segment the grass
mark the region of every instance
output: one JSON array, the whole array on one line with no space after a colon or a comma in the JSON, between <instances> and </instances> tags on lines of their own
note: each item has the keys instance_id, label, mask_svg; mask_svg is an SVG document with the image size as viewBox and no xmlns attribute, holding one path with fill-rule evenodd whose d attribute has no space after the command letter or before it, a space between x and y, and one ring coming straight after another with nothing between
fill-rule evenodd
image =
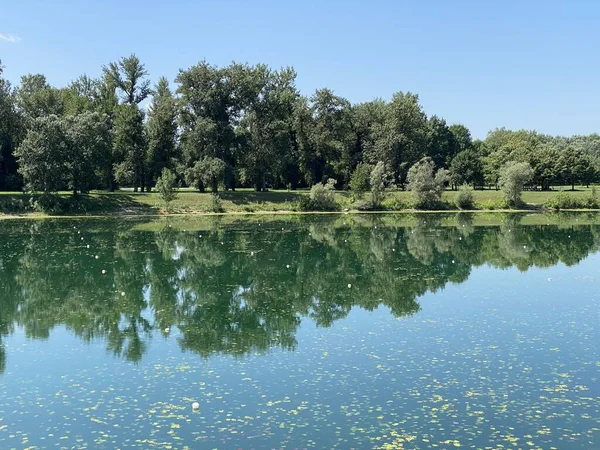
<instances>
[{"instance_id":1,"label":"grass","mask_svg":"<svg viewBox=\"0 0 600 450\"><path fill-rule=\"evenodd\" d=\"M152 215L165 214L165 206L157 193L135 193L130 190L121 190L116 192L105 192L101 191L79 196L74 202L69 192L62 192L57 195L64 207L54 214L61 215ZM219 192L224 213L289 213L298 211L300 197L310 195L308 190L289 191L285 190L274 190L267 192L256 192L250 189L239 189L234 192ZM193 214L212 213L213 203L211 193L202 193L189 189L181 189L177 199L171 205L172 214ZM30 196L13 192L0 192L0 214L22 214L31 215L34 211L30 206ZM475 190L474 195L475 210L507 210L500 192L495 190ZM526 205L525 210L540 209L555 199L561 190L557 189L551 191L524 191L522 197ZM382 208L387 211L400 211L413 210L411 193L403 191L388 192ZM355 211L355 199L350 192L336 192L335 197L342 210ZM457 210L453 203L458 191L446 191L443 195L440 210ZM565 194L582 200L591 196L591 188L578 187L572 193L569 188L565 188Z\"/></svg>"}]
</instances>

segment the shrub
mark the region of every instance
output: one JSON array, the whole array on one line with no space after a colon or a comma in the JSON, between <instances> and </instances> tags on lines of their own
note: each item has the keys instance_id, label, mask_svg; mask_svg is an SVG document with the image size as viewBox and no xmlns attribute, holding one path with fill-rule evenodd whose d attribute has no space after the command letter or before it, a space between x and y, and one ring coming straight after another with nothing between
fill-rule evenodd
<instances>
[{"instance_id":1,"label":"shrub","mask_svg":"<svg viewBox=\"0 0 600 450\"><path fill-rule=\"evenodd\" d=\"M500 172L499 185L505 200L510 207L520 206L522 203L521 196L521 192L525 184L530 181L533 176L533 171L529 164L525 163L511 162L507 162Z\"/></svg>"},{"instance_id":2,"label":"shrub","mask_svg":"<svg viewBox=\"0 0 600 450\"><path fill-rule=\"evenodd\" d=\"M30 206L28 202L24 200L27 198L16 198L8 195L5 199L0 197L0 212L6 214L15 214L24 213L30 210Z\"/></svg>"},{"instance_id":3,"label":"shrub","mask_svg":"<svg viewBox=\"0 0 600 450\"><path fill-rule=\"evenodd\" d=\"M441 201L441 197L448 179L448 172L444 169L440 169L434 173L435 165L431 158L427 157L422 159L410 168L408 174L408 189L412 192L414 199L416 208L421 209L433 209L440 206Z\"/></svg>"},{"instance_id":4,"label":"shrub","mask_svg":"<svg viewBox=\"0 0 600 450\"><path fill-rule=\"evenodd\" d=\"M563 191L561 191L553 198L546 203L548 207L559 210L564 209L597 209L599 205L598 199L596 197L593 193L585 197L578 197Z\"/></svg>"},{"instance_id":5,"label":"shrub","mask_svg":"<svg viewBox=\"0 0 600 450\"><path fill-rule=\"evenodd\" d=\"M315 184L311 189L308 201L301 199L299 207L303 210L326 211L330 211L339 209L339 205L335 202L335 192L334 187L337 180L329 179L325 184L321 183Z\"/></svg>"},{"instance_id":6,"label":"shrub","mask_svg":"<svg viewBox=\"0 0 600 450\"><path fill-rule=\"evenodd\" d=\"M370 179L372 167L369 165L364 163L360 163L356 167L351 176L349 184L350 189L357 199L361 199L364 195L370 188Z\"/></svg>"},{"instance_id":7,"label":"shrub","mask_svg":"<svg viewBox=\"0 0 600 450\"><path fill-rule=\"evenodd\" d=\"M455 204L458 208L462 210L466 210L473 209L474 203L474 197L473 188L467 185L463 185L459 190L456 196L455 200Z\"/></svg>"},{"instance_id":8,"label":"shrub","mask_svg":"<svg viewBox=\"0 0 600 450\"><path fill-rule=\"evenodd\" d=\"M156 189L161 199L165 204L165 208L170 212L170 205L172 201L176 200L177 196L177 186L176 175L169 170L170 169L165 168L162 172L156 183Z\"/></svg>"},{"instance_id":9,"label":"shrub","mask_svg":"<svg viewBox=\"0 0 600 450\"><path fill-rule=\"evenodd\" d=\"M211 195L211 199L210 208L212 212L216 213L220 213L224 212L224 209L222 205L222 201L219 195L215 193Z\"/></svg>"},{"instance_id":10,"label":"shrub","mask_svg":"<svg viewBox=\"0 0 600 450\"><path fill-rule=\"evenodd\" d=\"M370 182L372 198L372 205L374 209L379 208L385 197L385 190L388 180L388 176L385 170L385 167L383 162L380 160L372 170L370 174Z\"/></svg>"},{"instance_id":11,"label":"shrub","mask_svg":"<svg viewBox=\"0 0 600 450\"><path fill-rule=\"evenodd\" d=\"M32 210L36 212L40 212L48 214L57 214L66 212L68 209L67 204L67 200L60 197L56 195L50 194L44 194L39 196L30 198L30 206Z\"/></svg>"}]
</instances>

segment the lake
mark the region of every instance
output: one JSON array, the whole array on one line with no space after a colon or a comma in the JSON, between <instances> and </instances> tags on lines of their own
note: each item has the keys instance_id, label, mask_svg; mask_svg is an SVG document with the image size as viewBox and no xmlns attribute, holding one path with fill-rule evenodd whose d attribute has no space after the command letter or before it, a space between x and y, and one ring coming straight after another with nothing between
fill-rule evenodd
<instances>
[{"instance_id":1,"label":"lake","mask_svg":"<svg viewBox=\"0 0 600 450\"><path fill-rule=\"evenodd\" d=\"M82 219L0 221L0 448L139 448L143 449L262 448L384 448L388 449L467 448L600 449L600 216L591 214L517 215L460 215L348 215L150 220Z\"/></svg>"}]
</instances>

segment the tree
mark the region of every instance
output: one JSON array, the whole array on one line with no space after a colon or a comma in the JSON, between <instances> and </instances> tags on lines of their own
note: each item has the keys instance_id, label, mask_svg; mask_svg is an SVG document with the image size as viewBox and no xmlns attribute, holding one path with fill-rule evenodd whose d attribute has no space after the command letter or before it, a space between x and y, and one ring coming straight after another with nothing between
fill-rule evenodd
<instances>
[{"instance_id":1,"label":"tree","mask_svg":"<svg viewBox=\"0 0 600 450\"><path fill-rule=\"evenodd\" d=\"M460 152L471 149L473 146L473 142L472 137L468 128L461 124L454 124L449 127L450 131L453 135L457 145L457 152Z\"/></svg>"},{"instance_id":2,"label":"tree","mask_svg":"<svg viewBox=\"0 0 600 450\"><path fill-rule=\"evenodd\" d=\"M149 74L144 65L134 53L128 57L121 58L118 62L112 62L107 66L103 67L103 71L106 77L113 83L115 87L121 91L123 98L123 102L130 105L136 105L145 100L152 92L150 88L150 80L146 79Z\"/></svg>"},{"instance_id":3,"label":"tree","mask_svg":"<svg viewBox=\"0 0 600 450\"><path fill-rule=\"evenodd\" d=\"M181 158L181 173L192 168L205 156L218 158L231 167L235 164L233 151L236 140L234 125L239 118L238 115L244 105L248 103L248 98L253 90L249 73L250 69L247 65L233 64L227 68L219 68L204 61L188 69L180 71L176 78L178 86L177 91L180 100L179 121L181 128L180 140L182 153ZM202 191L201 184L197 186ZM232 179L229 185L233 185Z\"/></svg>"},{"instance_id":4,"label":"tree","mask_svg":"<svg viewBox=\"0 0 600 450\"><path fill-rule=\"evenodd\" d=\"M176 156L177 124L177 109L176 102L169 88L167 79L162 77L156 85L152 102L149 108L148 119L146 125L148 140L147 169L147 188L149 189L156 182L157 178L162 172L164 168L174 168Z\"/></svg>"},{"instance_id":5,"label":"tree","mask_svg":"<svg viewBox=\"0 0 600 450\"><path fill-rule=\"evenodd\" d=\"M218 158L207 156L205 156L191 168L187 169L185 173L186 181L189 185L197 185L210 186L212 192L216 194L218 190L219 183L224 181L224 176L227 165L224 161Z\"/></svg>"},{"instance_id":6,"label":"tree","mask_svg":"<svg viewBox=\"0 0 600 450\"><path fill-rule=\"evenodd\" d=\"M430 209L434 208L440 203L442 194L448 179L447 171L444 169L440 169L435 173L435 165L433 161L430 157L424 157L409 169L407 177L408 185L408 190L412 192L415 202L416 208Z\"/></svg>"},{"instance_id":7,"label":"tree","mask_svg":"<svg viewBox=\"0 0 600 450\"><path fill-rule=\"evenodd\" d=\"M393 172L397 181L401 184L405 181L408 168L425 155L427 139L427 118L418 100L418 95L409 92L405 93L399 92L392 97L392 101L386 105L385 120L380 124L375 124L373 131L374 144L365 154L366 161L372 163L379 161L385 161Z\"/></svg>"},{"instance_id":8,"label":"tree","mask_svg":"<svg viewBox=\"0 0 600 450\"><path fill-rule=\"evenodd\" d=\"M459 186L464 184L468 184L474 186L483 186L484 180L483 164L480 155L474 150L470 149L459 152L452 160L450 166L450 177L451 183L455 186Z\"/></svg>"},{"instance_id":9,"label":"tree","mask_svg":"<svg viewBox=\"0 0 600 450\"><path fill-rule=\"evenodd\" d=\"M322 162L321 167L316 169L321 172L320 177L326 176L335 178L343 185L347 185L353 168L358 161L358 156L353 154L352 114L350 102L344 98L337 96L329 89L317 89L311 98L311 109L314 125L312 137L316 158Z\"/></svg>"},{"instance_id":10,"label":"tree","mask_svg":"<svg viewBox=\"0 0 600 450\"><path fill-rule=\"evenodd\" d=\"M125 104L118 107L114 123L114 131L113 152L115 164L113 169L115 178L120 184L133 186L135 193L140 188L144 190L145 169L146 155L145 148L144 115L135 104Z\"/></svg>"},{"instance_id":11,"label":"tree","mask_svg":"<svg viewBox=\"0 0 600 450\"><path fill-rule=\"evenodd\" d=\"M365 192L369 191L370 187L370 178L373 167L367 164L363 163L359 163L356 167L351 176L349 184L350 189L354 195L358 198L362 198Z\"/></svg>"},{"instance_id":12,"label":"tree","mask_svg":"<svg viewBox=\"0 0 600 450\"><path fill-rule=\"evenodd\" d=\"M57 115L50 115L35 119L25 138L18 148L15 154L19 161L19 171L23 177L29 191L41 191L46 194L57 191L65 186L68 170L67 163L69 156L69 145L62 120Z\"/></svg>"},{"instance_id":13,"label":"tree","mask_svg":"<svg viewBox=\"0 0 600 450\"><path fill-rule=\"evenodd\" d=\"M379 208L385 196L385 191L387 184L388 179L388 175L386 172L385 166L383 162L379 161L372 170L370 176L370 183L372 198L372 206L375 208Z\"/></svg>"},{"instance_id":14,"label":"tree","mask_svg":"<svg viewBox=\"0 0 600 450\"><path fill-rule=\"evenodd\" d=\"M589 183L589 180L593 178L594 170L593 164L590 156L582 151L569 146L560 152L557 162L557 170L559 179L566 184L570 185L573 191L575 188L575 184L579 182L585 182Z\"/></svg>"},{"instance_id":15,"label":"tree","mask_svg":"<svg viewBox=\"0 0 600 450\"><path fill-rule=\"evenodd\" d=\"M294 106L298 96L295 84L296 73L293 69L287 68L277 71L272 71L262 64L252 69L249 73L254 90L245 109L246 113L240 123L240 129L238 133L245 145L243 155L239 161L242 169L243 179L253 184L257 191L266 190L267 175L271 175L272 180L279 178L283 175L288 163L292 157L291 153L293 149L292 132Z\"/></svg>"},{"instance_id":16,"label":"tree","mask_svg":"<svg viewBox=\"0 0 600 450\"><path fill-rule=\"evenodd\" d=\"M558 163L559 159L559 151L554 147L550 145L547 145L542 147L537 148L531 155L530 163L533 170L533 181L535 184L540 186L541 190L547 190L550 188L550 184L559 182L560 176Z\"/></svg>"},{"instance_id":17,"label":"tree","mask_svg":"<svg viewBox=\"0 0 600 450\"><path fill-rule=\"evenodd\" d=\"M445 120L434 115L427 120L427 155L432 158L436 166L440 168L443 167L447 168L459 149L455 136L447 125Z\"/></svg>"},{"instance_id":18,"label":"tree","mask_svg":"<svg viewBox=\"0 0 600 450\"><path fill-rule=\"evenodd\" d=\"M521 192L525 184L531 180L533 176L533 171L528 163L510 161L504 165L500 172L499 184L505 199L509 206L513 207L521 205Z\"/></svg>"},{"instance_id":19,"label":"tree","mask_svg":"<svg viewBox=\"0 0 600 450\"><path fill-rule=\"evenodd\" d=\"M2 77L3 67L0 60L0 190L9 189L18 189L20 184L17 174L17 165L14 153L19 141L22 130L22 120L17 108L15 95L10 83Z\"/></svg>"},{"instance_id":20,"label":"tree","mask_svg":"<svg viewBox=\"0 0 600 450\"><path fill-rule=\"evenodd\" d=\"M65 132L69 148L67 163L68 173L68 183L74 194L78 192L87 192L99 184L99 179L103 174L104 163L110 157L112 142L107 116L96 112L86 112L73 116L69 116L64 120Z\"/></svg>"},{"instance_id":21,"label":"tree","mask_svg":"<svg viewBox=\"0 0 600 450\"><path fill-rule=\"evenodd\" d=\"M177 184L176 175L167 168L163 168L161 174L158 178L156 182L156 188L160 197L165 204L165 208L170 212L170 205L173 201L177 199Z\"/></svg>"},{"instance_id":22,"label":"tree","mask_svg":"<svg viewBox=\"0 0 600 450\"><path fill-rule=\"evenodd\" d=\"M64 111L64 106L61 94L59 90L52 87L48 84L44 75L39 74L31 75L22 76L20 85L16 92L17 104L19 109L26 119L31 120L41 117L51 115L62 115Z\"/></svg>"},{"instance_id":23,"label":"tree","mask_svg":"<svg viewBox=\"0 0 600 450\"><path fill-rule=\"evenodd\" d=\"M61 90L61 98L63 103L65 115L75 115L84 112L91 112L97 110L100 98L100 89L102 81L98 79L91 78L84 74L69 84L67 88Z\"/></svg>"}]
</instances>

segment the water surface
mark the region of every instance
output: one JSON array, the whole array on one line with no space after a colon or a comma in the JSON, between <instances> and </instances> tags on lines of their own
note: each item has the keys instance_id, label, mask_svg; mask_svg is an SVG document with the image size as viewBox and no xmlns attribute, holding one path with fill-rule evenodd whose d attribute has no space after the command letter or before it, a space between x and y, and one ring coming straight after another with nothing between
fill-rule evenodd
<instances>
[{"instance_id":1,"label":"water surface","mask_svg":"<svg viewBox=\"0 0 600 450\"><path fill-rule=\"evenodd\" d=\"M118 220L0 221L0 448L456 448L494 448L584 449L600 447L600 282L600 228L597 215L526 218L507 214L491 226L470 215L397 217L369 215L234 221L230 224L213 220L144 222ZM201 408L195 413L190 406L196 400Z\"/></svg>"}]
</instances>

